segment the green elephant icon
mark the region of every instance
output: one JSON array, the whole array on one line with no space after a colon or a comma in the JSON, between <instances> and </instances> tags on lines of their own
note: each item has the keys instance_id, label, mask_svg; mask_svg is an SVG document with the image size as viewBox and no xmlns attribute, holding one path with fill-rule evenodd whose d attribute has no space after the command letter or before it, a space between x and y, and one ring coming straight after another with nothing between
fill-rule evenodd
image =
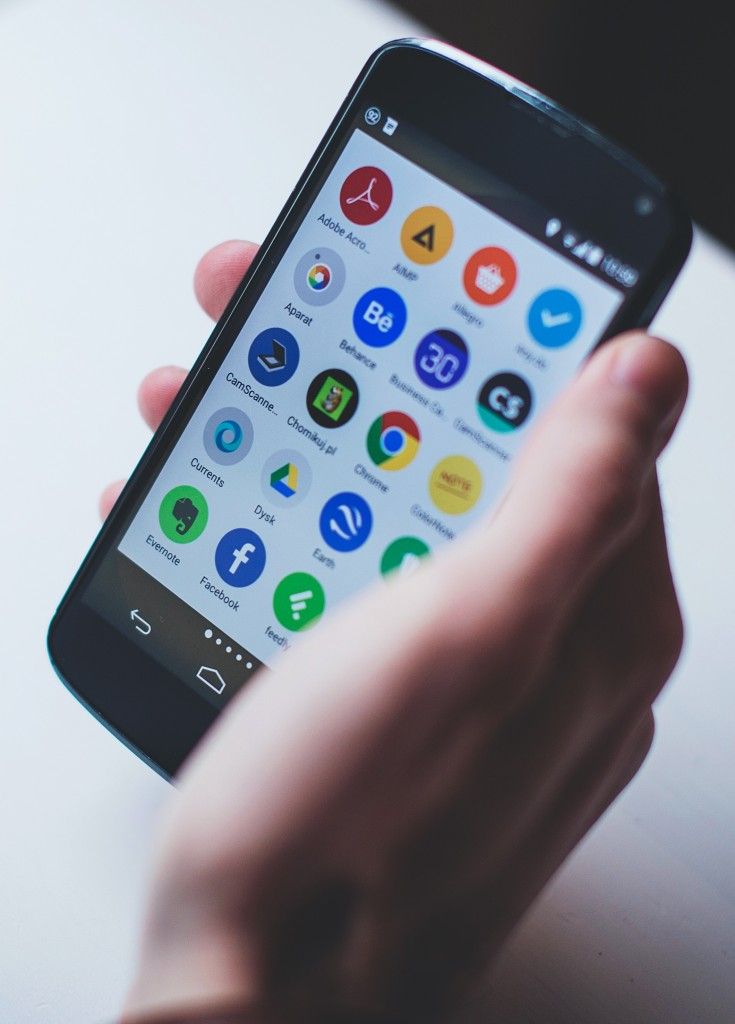
<instances>
[{"instance_id":1,"label":"green elephant icon","mask_svg":"<svg viewBox=\"0 0 735 1024\"><path fill-rule=\"evenodd\" d=\"M208 518L208 507L203 494L194 487L183 485L173 489L166 494L159 508L159 522L161 529L167 538L177 543L188 543L197 539L204 531Z\"/></svg>"}]
</instances>

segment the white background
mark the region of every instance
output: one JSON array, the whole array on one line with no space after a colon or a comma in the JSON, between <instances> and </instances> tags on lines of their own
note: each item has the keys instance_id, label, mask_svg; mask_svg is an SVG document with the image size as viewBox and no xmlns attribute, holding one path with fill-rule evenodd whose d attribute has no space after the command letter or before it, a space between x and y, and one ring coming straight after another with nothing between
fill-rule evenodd
<instances>
[{"instance_id":1,"label":"white background","mask_svg":"<svg viewBox=\"0 0 735 1024\"><path fill-rule=\"evenodd\" d=\"M96 530L96 496L104 481L129 471L147 436L133 408L136 382L151 364L192 361L209 328L190 295L191 273L201 250L226 237L262 238L360 64L375 45L410 28L407 20L374 3L342 0L271 2L130 0L6 0L0 3L0 279L2 539L0 762L2 825L0 836L0 1021L81 1024L114 1017L130 972L152 830L170 788L105 732L56 682L44 653L44 632L53 607ZM475 1018L514 1024L730 1022L735 1011L735 908L732 600L734 500L732 387L735 367L730 310L735 292L735 262L703 237L656 327L682 344L693 372L692 403L662 471L674 560L689 628L686 655L658 710L659 730L654 752L637 780L569 863L522 926L494 977L490 1000Z\"/></svg>"}]
</instances>

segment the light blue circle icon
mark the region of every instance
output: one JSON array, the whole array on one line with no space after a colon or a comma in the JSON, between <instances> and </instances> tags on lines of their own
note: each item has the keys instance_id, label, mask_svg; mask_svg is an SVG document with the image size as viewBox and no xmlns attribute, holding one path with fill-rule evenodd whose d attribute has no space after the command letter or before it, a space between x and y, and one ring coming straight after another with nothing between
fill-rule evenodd
<instances>
[{"instance_id":1,"label":"light blue circle icon","mask_svg":"<svg viewBox=\"0 0 735 1024\"><path fill-rule=\"evenodd\" d=\"M571 292L558 288L543 291L534 301L529 308L527 322L528 330L536 342L547 348L557 348L565 346L573 340L579 331L582 323L582 308L577 298Z\"/></svg>"},{"instance_id":2,"label":"light blue circle icon","mask_svg":"<svg viewBox=\"0 0 735 1024\"><path fill-rule=\"evenodd\" d=\"M299 361L299 346L294 336L284 328L274 327L260 332L252 343L248 355L248 366L253 377L260 383L267 386L279 386L289 380L296 371Z\"/></svg>"},{"instance_id":3,"label":"light blue circle icon","mask_svg":"<svg viewBox=\"0 0 735 1024\"><path fill-rule=\"evenodd\" d=\"M404 329L407 317L406 305L398 293L387 287L376 287L367 292L358 300L353 313L353 327L359 339L371 347L384 347L396 341Z\"/></svg>"},{"instance_id":4,"label":"light blue circle icon","mask_svg":"<svg viewBox=\"0 0 735 1024\"><path fill-rule=\"evenodd\" d=\"M203 434L203 443L208 456L220 465L233 465L245 458L252 447L254 436L253 426L248 416L241 410L235 407L226 407L215 412L206 423Z\"/></svg>"},{"instance_id":5,"label":"light blue circle icon","mask_svg":"<svg viewBox=\"0 0 735 1024\"><path fill-rule=\"evenodd\" d=\"M244 436L244 432L236 420L230 420L219 424L215 432L214 439L216 448L224 454L231 454L240 448Z\"/></svg>"},{"instance_id":6,"label":"light blue circle icon","mask_svg":"<svg viewBox=\"0 0 735 1024\"><path fill-rule=\"evenodd\" d=\"M335 550L342 552L354 551L365 543L371 531L372 525L372 512L364 498L353 492L340 492L327 501L322 510L319 522L320 532L325 542Z\"/></svg>"},{"instance_id":7,"label":"light blue circle icon","mask_svg":"<svg viewBox=\"0 0 735 1024\"><path fill-rule=\"evenodd\" d=\"M254 531L246 528L237 528L226 533L218 543L215 554L215 565L220 578L229 586L240 588L251 585L259 578L265 568L266 554L264 543Z\"/></svg>"}]
</instances>

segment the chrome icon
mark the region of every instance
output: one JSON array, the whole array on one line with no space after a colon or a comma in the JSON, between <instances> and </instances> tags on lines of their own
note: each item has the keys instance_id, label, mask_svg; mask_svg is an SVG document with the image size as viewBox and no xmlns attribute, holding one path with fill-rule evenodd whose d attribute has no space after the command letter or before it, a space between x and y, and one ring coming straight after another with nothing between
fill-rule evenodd
<instances>
[{"instance_id":1,"label":"chrome icon","mask_svg":"<svg viewBox=\"0 0 735 1024\"><path fill-rule=\"evenodd\" d=\"M417 454L420 443L420 431L415 421L405 413L397 411L391 411L383 414L374 421L368 431L366 443L368 453L374 464L385 470L395 471L403 469L411 463Z\"/></svg>"},{"instance_id":2,"label":"chrome icon","mask_svg":"<svg viewBox=\"0 0 735 1024\"><path fill-rule=\"evenodd\" d=\"M208 457L220 465L233 465L244 459L252 447L254 432L251 420L243 411L233 406L217 410L208 420L203 433L203 444Z\"/></svg>"},{"instance_id":3,"label":"chrome icon","mask_svg":"<svg viewBox=\"0 0 735 1024\"><path fill-rule=\"evenodd\" d=\"M296 265L293 282L297 295L304 303L314 306L326 305L338 297L344 286L346 274L344 262L338 253L328 247L319 247L311 250L303 255Z\"/></svg>"}]
</instances>

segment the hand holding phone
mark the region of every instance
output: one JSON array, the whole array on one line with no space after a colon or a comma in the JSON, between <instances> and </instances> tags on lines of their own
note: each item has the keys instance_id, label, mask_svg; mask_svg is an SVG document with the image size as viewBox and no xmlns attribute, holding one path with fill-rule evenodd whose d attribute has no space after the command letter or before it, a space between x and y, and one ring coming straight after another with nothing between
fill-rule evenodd
<instances>
[{"instance_id":1,"label":"hand holding phone","mask_svg":"<svg viewBox=\"0 0 735 1024\"><path fill-rule=\"evenodd\" d=\"M681 641L681 622L671 580L655 475L655 458L673 431L687 391L683 361L669 345L632 334L603 347L539 425L516 468L507 497L493 517L410 575L392 576L319 628L271 674L253 682L208 736L184 772L159 853L137 978L127 1006L131 1020L154 1009L230 1005L254 1006L263 1019L313 1021L337 1019L446 1020L553 871L636 770L652 739L651 702L673 667ZM219 314L211 283L226 282L236 250L232 243L204 259L197 288L209 313ZM152 377L141 394L149 418L158 418L180 381L168 371Z\"/></svg>"},{"instance_id":2,"label":"hand holding phone","mask_svg":"<svg viewBox=\"0 0 735 1024\"><path fill-rule=\"evenodd\" d=\"M506 75L440 44L400 41L381 48L368 63L251 267L58 610L48 639L54 664L69 687L106 725L165 775L172 775L230 698L320 620L375 579L411 570L482 520L498 499L534 425L594 348L619 330L648 324L687 255L690 223L662 184L637 162L577 119Z\"/></svg>"}]
</instances>

